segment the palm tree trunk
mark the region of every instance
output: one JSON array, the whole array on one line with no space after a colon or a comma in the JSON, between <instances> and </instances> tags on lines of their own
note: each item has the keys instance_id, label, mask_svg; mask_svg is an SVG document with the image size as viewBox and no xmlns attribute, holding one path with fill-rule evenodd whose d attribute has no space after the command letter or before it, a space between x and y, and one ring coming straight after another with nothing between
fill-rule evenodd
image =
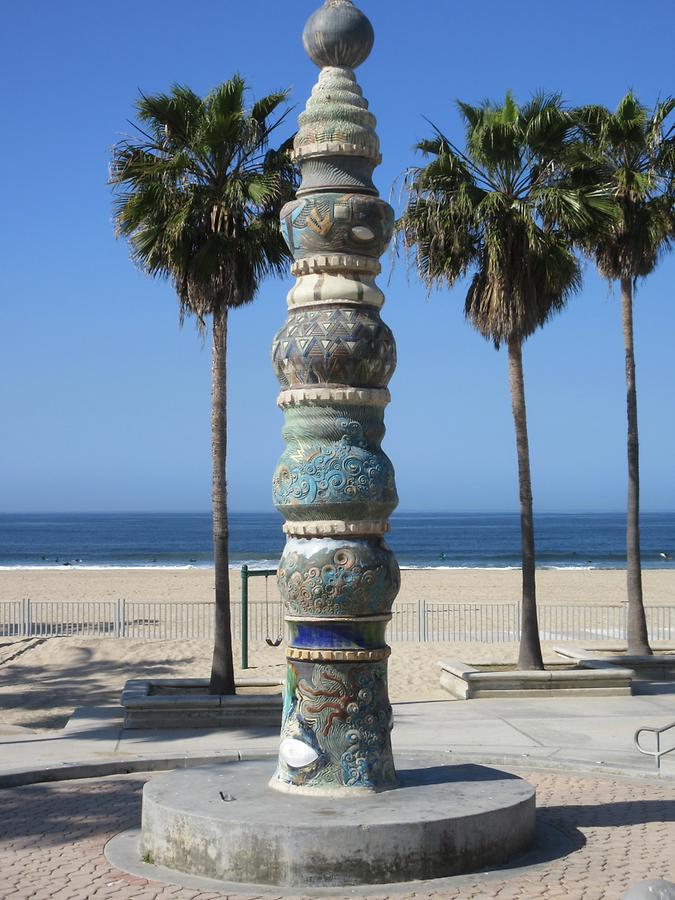
<instances>
[{"instance_id":1,"label":"palm tree trunk","mask_svg":"<svg viewBox=\"0 0 675 900\"><path fill-rule=\"evenodd\" d=\"M212 390L211 428L212 434L212 508L215 575L215 636L210 684L210 694L235 694L230 614L227 489L226 469L227 451L227 396L226 373L227 341L227 307L221 303L213 315Z\"/></svg>"},{"instance_id":2,"label":"palm tree trunk","mask_svg":"<svg viewBox=\"0 0 675 900\"><path fill-rule=\"evenodd\" d=\"M529 450L522 358L522 345L520 340L511 340L508 346L509 381L516 438L519 478L522 560L522 599L521 632L518 668L524 670L540 670L544 668L539 636L536 601L534 525Z\"/></svg>"},{"instance_id":3,"label":"palm tree trunk","mask_svg":"<svg viewBox=\"0 0 675 900\"><path fill-rule=\"evenodd\" d=\"M633 324L633 280L625 277L621 282L622 317L625 351L625 362L627 397L627 440L628 474L627 517L626 529L628 617L627 624L627 651L629 655L651 655L643 599L639 521L639 446Z\"/></svg>"}]
</instances>

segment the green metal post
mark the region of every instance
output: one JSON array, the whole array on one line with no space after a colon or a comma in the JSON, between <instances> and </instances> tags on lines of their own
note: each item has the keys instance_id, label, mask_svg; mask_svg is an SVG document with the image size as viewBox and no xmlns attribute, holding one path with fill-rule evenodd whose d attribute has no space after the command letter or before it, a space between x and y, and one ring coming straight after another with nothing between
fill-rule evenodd
<instances>
[{"instance_id":1,"label":"green metal post","mask_svg":"<svg viewBox=\"0 0 675 900\"><path fill-rule=\"evenodd\" d=\"M242 596L241 619L241 665L244 670L248 668L248 626L249 622L248 609L248 566L244 564L241 568L241 575L242 583L241 588Z\"/></svg>"}]
</instances>

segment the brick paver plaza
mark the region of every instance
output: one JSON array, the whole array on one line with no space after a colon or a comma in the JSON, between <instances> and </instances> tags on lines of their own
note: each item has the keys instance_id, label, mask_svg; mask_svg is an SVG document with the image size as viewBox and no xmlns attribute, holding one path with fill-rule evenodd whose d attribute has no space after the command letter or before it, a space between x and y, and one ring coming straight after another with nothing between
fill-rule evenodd
<instances>
[{"instance_id":1,"label":"brick paver plaza","mask_svg":"<svg viewBox=\"0 0 675 900\"><path fill-rule=\"evenodd\" d=\"M464 883L435 892L424 889L398 897L474 898L573 898L577 900L616 900L633 884L649 876L675 880L675 785L671 780L662 784L555 773L521 773L537 787L539 824L557 829L574 843L571 851L534 869L508 873L508 878ZM139 825L141 792L146 776L135 775L7 789L0 792L0 898L15 900L81 900L91 898L201 900L251 896L197 891L140 879L115 870L104 857L104 846L116 833ZM334 896L349 896L348 888ZM283 891L265 896L283 896Z\"/></svg>"}]
</instances>

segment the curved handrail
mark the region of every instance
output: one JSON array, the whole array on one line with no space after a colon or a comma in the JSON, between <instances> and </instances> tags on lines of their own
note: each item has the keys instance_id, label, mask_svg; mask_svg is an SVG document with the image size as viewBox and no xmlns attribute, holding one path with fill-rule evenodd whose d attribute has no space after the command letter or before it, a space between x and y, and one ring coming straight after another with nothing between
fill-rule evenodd
<instances>
[{"instance_id":1,"label":"curved handrail","mask_svg":"<svg viewBox=\"0 0 675 900\"><path fill-rule=\"evenodd\" d=\"M644 755L653 756L655 759L657 770L661 769L661 758L666 755L675 751L675 746L661 750L661 735L666 732L675 728L675 721L659 728L649 727L645 726L640 728L635 732L634 739L634 743L637 750ZM647 732L655 734L656 738L656 750L647 750L640 745L640 735Z\"/></svg>"}]
</instances>

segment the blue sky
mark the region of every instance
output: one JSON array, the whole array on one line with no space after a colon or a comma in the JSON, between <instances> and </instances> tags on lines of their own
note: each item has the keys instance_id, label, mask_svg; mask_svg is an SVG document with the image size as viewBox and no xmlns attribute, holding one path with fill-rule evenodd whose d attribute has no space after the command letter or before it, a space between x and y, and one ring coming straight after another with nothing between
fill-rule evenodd
<instances>
[{"instance_id":1,"label":"blue sky","mask_svg":"<svg viewBox=\"0 0 675 900\"><path fill-rule=\"evenodd\" d=\"M131 266L125 245L114 240L107 172L110 147L126 128L139 89L153 93L181 81L202 93L239 70L257 95L288 86L299 112L318 74L299 44L302 27L318 0L225 2L161 3L28 0L5 7L0 45L0 76L4 138L0 145L2 196L0 288L0 511L206 510L209 503L209 355L190 321L179 331L176 302L169 285L150 281ZM460 139L454 99L500 98L508 88L522 101L537 89L560 90L569 103L598 102L613 106L629 86L647 103L674 91L672 63L675 8L670 0L604 4L570 0L564 7L526 0L508 4L488 0L479 6L436 0L409 3L361 0L376 29L376 49L357 74L378 121L385 159L375 178L384 197L413 157L412 145L428 131L423 114ZM398 338L399 360L384 446L396 465L402 510L516 510L516 466L504 352L498 354L462 320L462 289L427 296L414 275L385 257L382 279L388 298L383 314ZM545 510L616 510L624 505L625 483L623 355L618 299L588 264L583 291L563 314L527 343L525 353L535 508ZM267 282L254 305L231 316L229 480L233 510L269 510L271 473L282 450L276 383L268 361L269 344L284 319L288 280ZM675 259L671 255L639 290L635 305L644 510L675 510L675 362Z\"/></svg>"}]
</instances>

